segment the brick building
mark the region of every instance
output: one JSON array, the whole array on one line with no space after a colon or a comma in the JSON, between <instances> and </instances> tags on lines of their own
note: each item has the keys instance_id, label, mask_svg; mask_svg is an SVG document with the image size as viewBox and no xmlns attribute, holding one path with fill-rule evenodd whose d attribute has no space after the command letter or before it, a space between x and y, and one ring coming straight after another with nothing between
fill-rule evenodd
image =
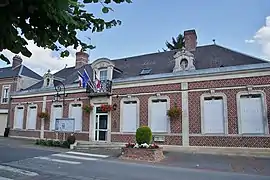
<instances>
[{"instance_id":1,"label":"brick building","mask_svg":"<svg viewBox=\"0 0 270 180\"><path fill-rule=\"evenodd\" d=\"M105 142L130 142L135 140L135 130L142 125L148 125L152 129L155 141L162 144L185 146L219 146L270 147L270 138L269 134L270 122L269 112L270 94L270 65L267 61L244 54L215 44L202 46L197 46L197 36L195 30L184 31L185 49L148 54L120 59L112 60L105 58L97 59L88 65L88 54L77 51L75 67L65 68L54 74L49 72L44 75L43 80L23 91L12 94L12 110L10 116L11 136L20 136L32 138L63 138L63 133L55 132L55 123L57 118L71 118L75 120L74 130L78 140ZM94 82L98 77L101 83L100 90L94 91L89 84L86 89L78 86L78 70L82 75L85 70ZM181 116L177 118L171 118L167 116L167 111L174 107L181 108ZM38 112L46 112L51 116L47 121L37 117ZM89 104L94 107L89 114L85 109ZM107 112L102 108L106 104L112 108ZM59 85L63 89L57 93L56 90ZM63 88L65 84L65 94Z\"/></svg>"},{"instance_id":2,"label":"brick building","mask_svg":"<svg viewBox=\"0 0 270 180\"><path fill-rule=\"evenodd\" d=\"M42 79L42 77L22 64L22 59L18 56L14 56L13 58L13 62L11 67L8 67L0 68L0 136L3 136L7 124L9 105L9 96L10 92L18 91L29 87L38 82Z\"/></svg>"}]
</instances>

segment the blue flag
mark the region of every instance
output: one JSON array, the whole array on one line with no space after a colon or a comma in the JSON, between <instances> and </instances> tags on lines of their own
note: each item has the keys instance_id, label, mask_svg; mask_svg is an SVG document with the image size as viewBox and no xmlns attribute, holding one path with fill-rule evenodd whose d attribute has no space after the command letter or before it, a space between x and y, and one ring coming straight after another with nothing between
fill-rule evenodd
<instances>
[{"instance_id":1,"label":"blue flag","mask_svg":"<svg viewBox=\"0 0 270 180\"><path fill-rule=\"evenodd\" d=\"M85 88L86 88L88 82L90 78L86 70L84 68L84 71L82 75L78 70L78 74L82 82L82 87Z\"/></svg>"}]
</instances>

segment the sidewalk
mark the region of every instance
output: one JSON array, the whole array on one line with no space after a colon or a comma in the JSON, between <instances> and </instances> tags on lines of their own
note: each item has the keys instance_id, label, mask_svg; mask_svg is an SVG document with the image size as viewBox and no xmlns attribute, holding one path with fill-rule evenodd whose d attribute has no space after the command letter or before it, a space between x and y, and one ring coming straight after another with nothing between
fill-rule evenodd
<instances>
[{"instance_id":1,"label":"sidewalk","mask_svg":"<svg viewBox=\"0 0 270 180\"><path fill-rule=\"evenodd\" d=\"M164 151L169 152L179 152L197 154L203 154L220 155L237 156L256 157L261 157L270 158L270 148L250 148L240 147L242 148L235 147L231 148L227 147L200 147L192 146L188 147L172 146L165 146L165 145L161 147L163 147Z\"/></svg>"},{"instance_id":2,"label":"sidewalk","mask_svg":"<svg viewBox=\"0 0 270 180\"><path fill-rule=\"evenodd\" d=\"M270 158L257 157L237 156L220 155L216 154L215 155L211 154L199 154L194 153L165 151L164 154L166 158L157 164L161 164L163 165L176 167L207 170L225 172L232 172L250 174L255 174L267 176L270 176Z\"/></svg>"}]
</instances>

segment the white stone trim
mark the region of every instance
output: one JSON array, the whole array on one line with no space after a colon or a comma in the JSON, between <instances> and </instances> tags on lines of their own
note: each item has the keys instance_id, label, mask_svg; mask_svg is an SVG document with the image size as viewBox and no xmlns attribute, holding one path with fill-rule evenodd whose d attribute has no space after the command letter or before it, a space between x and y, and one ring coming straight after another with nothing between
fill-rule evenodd
<instances>
[{"instance_id":1,"label":"white stone trim","mask_svg":"<svg viewBox=\"0 0 270 180\"><path fill-rule=\"evenodd\" d=\"M110 80L112 79L113 71L114 66L115 66L113 62L110 59L106 58L100 58L96 60L91 64L91 66L93 70L93 77L92 77L95 82L95 71L97 74L98 78L100 78L100 71L105 70L107 70L107 79Z\"/></svg>"},{"instance_id":2,"label":"white stone trim","mask_svg":"<svg viewBox=\"0 0 270 180\"><path fill-rule=\"evenodd\" d=\"M40 101L30 101L32 102L27 101L23 101L19 102L22 104L33 103L43 103L43 100L38 100ZM72 102L73 101L77 101L75 100L79 98L68 98L64 100L67 101L71 101ZM84 100L89 99L88 97L80 97L80 100ZM12 102L13 106L14 105L18 104L18 102ZM52 102L52 100L46 100L46 102Z\"/></svg>"},{"instance_id":3,"label":"white stone trim","mask_svg":"<svg viewBox=\"0 0 270 180\"><path fill-rule=\"evenodd\" d=\"M151 129L151 105L153 100L164 99L168 100L167 101L167 110L171 109L170 108L170 100L169 96L165 95L161 95L159 96L153 96L149 97L148 102L148 125ZM164 134L171 133L170 122L168 115L167 117L167 132L161 133L157 132L153 132L153 133Z\"/></svg>"},{"instance_id":4,"label":"white stone trim","mask_svg":"<svg viewBox=\"0 0 270 180\"><path fill-rule=\"evenodd\" d=\"M120 101L120 132L123 133L136 133L134 132L123 132L123 108L122 108L124 104L124 102L130 101L134 101L138 102L136 104L137 117L136 122L136 129L139 128L140 124L140 102L139 98L135 97L132 97L128 98L122 98Z\"/></svg>"},{"instance_id":5,"label":"white stone trim","mask_svg":"<svg viewBox=\"0 0 270 180\"><path fill-rule=\"evenodd\" d=\"M44 137L44 128L45 124L44 119L41 119L41 123L40 138L43 139ZM42 112L45 112L46 110L46 104L47 96L43 96L42 107ZM50 114L52 114L51 112Z\"/></svg>"},{"instance_id":6,"label":"white stone trim","mask_svg":"<svg viewBox=\"0 0 270 180\"><path fill-rule=\"evenodd\" d=\"M184 82L189 82L187 83L196 82L206 81L219 80L226 80L238 78L257 77L264 76L268 76L270 75L270 71L268 70L269 71L251 72L253 71L239 72L232 72L209 74L196 75L184 76L178 75L180 76L162 78L156 77L158 78L148 79L140 79L132 81L118 82L113 82L112 90L113 89L118 89L132 87L136 87L141 86L139 87L146 86L159 85L168 84L172 84Z\"/></svg>"},{"instance_id":7,"label":"white stone trim","mask_svg":"<svg viewBox=\"0 0 270 180\"><path fill-rule=\"evenodd\" d=\"M244 91L242 91L238 92L236 96L237 110L238 132L238 134L245 135L249 135L247 134L242 134L241 121L240 103L240 96L243 95L254 95L258 94L261 95L263 106L263 108L264 124L265 133L263 134L269 134L268 122L267 111L266 95L264 91L262 90L253 90L248 87L248 90ZM250 135L254 136L253 134Z\"/></svg>"},{"instance_id":8,"label":"white stone trim","mask_svg":"<svg viewBox=\"0 0 270 180\"><path fill-rule=\"evenodd\" d=\"M182 121L182 146L189 146L189 106L188 95L188 91L184 91L181 93L182 109L181 107L182 113L182 117L181 115ZM188 83L184 82L182 83L181 84L181 89L187 89L188 85Z\"/></svg>"},{"instance_id":9,"label":"white stone trim","mask_svg":"<svg viewBox=\"0 0 270 180\"><path fill-rule=\"evenodd\" d=\"M82 114L82 119L81 124L83 124L83 102L81 101L74 101L69 103L69 108L68 117L71 117L71 109L73 104L80 104L81 106L82 112L81 110ZM82 127L84 126L81 126L81 130L79 131L80 130L75 130L75 126L76 122L74 122L74 133L78 133L82 132Z\"/></svg>"},{"instance_id":10,"label":"white stone trim","mask_svg":"<svg viewBox=\"0 0 270 180\"><path fill-rule=\"evenodd\" d=\"M209 136L214 137L270 137L270 134L262 134L264 135L258 134L253 134L255 135L251 134L252 135L248 134L206 134L208 135L200 134L190 134L190 137L195 136L205 137Z\"/></svg>"},{"instance_id":11,"label":"white stone trim","mask_svg":"<svg viewBox=\"0 0 270 180\"><path fill-rule=\"evenodd\" d=\"M155 136L182 136L182 134L180 133L172 133L168 134L160 133L154 133L153 131L152 135ZM135 137L136 133L129 133L115 132L110 133L113 135L134 135Z\"/></svg>"},{"instance_id":12,"label":"white stone trim","mask_svg":"<svg viewBox=\"0 0 270 180\"><path fill-rule=\"evenodd\" d=\"M144 80L139 80L136 82L114 83L113 82L112 89L117 89L133 87L144 86L158 85L171 84L186 82L192 82L205 81L218 80L222 79L227 80L236 78L257 77L262 76L266 76L270 75L270 71L263 71L261 72L242 72L237 74L229 73L225 74L217 75L202 77L180 77L178 76L174 78L163 79L159 78L160 79ZM53 90L49 91L51 92L34 92L36 91L30 92L25 92L25 95L21 92L16 94L13 94L12 97L13 99L20 98L35 97L47 95L47 96L51 95L55 95L57 93ZM67 88L66 93L68 94L85 92L85 89L72 89L68 90ZM224 88L215 88L218 89L230 89L233 87L226 87ZM270 85L257 85L257 87L265 87ZM203 89L198 89L196 90L187 90L190 91L203 91ZM171 91L174 92L176 91Z\"/></svg>"},{"instance_id":13,"label":"white stone trim","mask_svg":"<svg viewBox=\"0 0 270 180\"><path fill-rule=\"evenodd\" d=\"M202 94L200 98L201 114L201 133L206 136L210 134L208 134L204 132L204 99L208 97L222 97L223 101L224 115L224 134L221 135L228 134L228 110L227 101L227 97L225 93L218 92L218 93L213 91L209 93L206 93ZM217 135L216 133L215 135Z\"/></svg>"},{"instance_id":14,"label":"white stone trim","mask_svg":"<svg viewBox=\"0 0 270 180\"><path fill-rule=\"evenodd\" d=\"M36 104L29 104L27 108L26 123L26 130L36 130L37 121L38 113L38 105ZM30 107L36 107L37 109L37 113L35 125L35 129L31 129L28 127L29 115Z\"/></svg>"},{"instance_id":15,"label":"white stone trim","mask_svg":"<svg viewBox=\"0 0 270 180\"><path fill-rule=\"evenodd\" d=\"M16 105L14 108L14 114L13 129L16 130L22 130L23 128L24 118L24 114L25 106L23 105ZM15 125L17 120L17 108L19 107L23 107L23 117L22 128L18 128L17 126L15 129Z\"/></svg>"},{"instance_id":16,"label":"white stone trim","mask_svg":"<svg viewBox=\"0 0 270 180\"><path fill-rule=\"evenodd\" d=\"M8 113L8 109L0 109L0 114L7 114Z\"/></svg>"},{"instance_id":17,"label":"white stone trim","mask_svg":"<svg viewBox=\"0 0 270 180\"><path fill-rule=\"evenodd\" d=\"M11 91L10 92L11 88L11 85L9 84L4 85L6 84L2 85L1 94L1 102L0 103L3 104L8 104L10 99L10 95ZM7 89L8 89L8 92L9 96L8 94L8 98L7 102L3 102L4 96L4 90Z\"/></svg>"},{"instance_id":18,"label":"white stone trim","mask_svg":"<svg viewBox=\"0 0 270 180\"><path fill-rule=\"evenodd\" d=\"M89 131L89 140L91 141L95 141L95 134L96 126L95 128L96 114L96 107L100 107L102 103L103 104L108 104L106 103L110 104L110 98L104 97L94 97L90 99L90 103L93 107L93 109L90 114ZM108 115L108 128L110 127L109 125L111 122L111 116L110 114L112 113L103 113ZM108 140L107 138L108 141L110 134L109 136L109 131L107 136ZM110 129L107 130L110 131Z\"/></svg>"}]
</instances>

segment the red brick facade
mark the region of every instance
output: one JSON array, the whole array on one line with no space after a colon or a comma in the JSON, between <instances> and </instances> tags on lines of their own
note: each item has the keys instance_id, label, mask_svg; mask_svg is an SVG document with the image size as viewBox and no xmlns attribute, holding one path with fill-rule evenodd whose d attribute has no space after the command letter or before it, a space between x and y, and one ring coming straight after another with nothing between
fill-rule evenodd
<instances>
[{"instance_id":1,"label":"red brick facade","mask_svg":"<svg viewBox=\"0 0 270 180\"><path fill-rule=\"evenodd\" d=\"M144 86L128 88L114 89L113 90L112 104L116 104L117 106L116 110L112 111L111 114L110 126L111 136L110 138L112 142L135 142L135 133L120 133L120 117L121 99L126 98L121 95L130 95L139 99L140 110L139 126L148 125L148 102L149 98L159 93L163 96L168 96L170 100L170 106L174 106L175 102L180 107L182 107L182 92L188 91L188 97L189 145L192 146L219 146L234 147L238 146L247 147L270 147L270 138L269 134L260 136L244 136L238 134L237 100L237 93L241 91L247 91L247 85L253 85L252 90L262 90L266 95L266 102L269 112L270 96L270 87L268 87L270 80L270 76L263 76L259 77L240 78L220 80L189 82L187 90L181 90L181 83L158 85ZM200 98L202 94L210 92L210 89L215 89L216 93L222 92L226 95L227 101L228 123L228 134L223 136L215 136L203 135L201 131L201 111ZM27 108L26 102L37 104L40 112L42 108L43 97L34 97L30 98L13 99L12 109L14 109L15 105L20 102L25 106L24 129L23 131L12 130L10 135L18 136L33 137L38 138L40 135L41 124L39 119L37 119L36 131L25 131ZM182 135L182 117L177 120L170 120L170 132L165 134L159 134L165 136L165 141L159 144L174 145L182 145L183 136ZM77 139L82 140L89 141L89 133L92 128L89 123L90 121L90 117L88 113L83 112L83 119L82 132L77 134ZM84 104L88 104L90 100L86 98L86 93L77 93L75 94L68 94L66 106L64 106L63 117L68 117L69 111L69 103L74 102L74 98L80 98L84 100L79 100ZM58 138L56 133L50 131L50 122L46 121L44 129L44 138ZM46 109L50 114L53 96L47 96ZM14 110L11 111L11 127L13 127ZM268 113L268 118L269 130L270 128L270 113ZM59 139L64 136L61 134L57 134Z\"/></svg>"}]
</instances>

